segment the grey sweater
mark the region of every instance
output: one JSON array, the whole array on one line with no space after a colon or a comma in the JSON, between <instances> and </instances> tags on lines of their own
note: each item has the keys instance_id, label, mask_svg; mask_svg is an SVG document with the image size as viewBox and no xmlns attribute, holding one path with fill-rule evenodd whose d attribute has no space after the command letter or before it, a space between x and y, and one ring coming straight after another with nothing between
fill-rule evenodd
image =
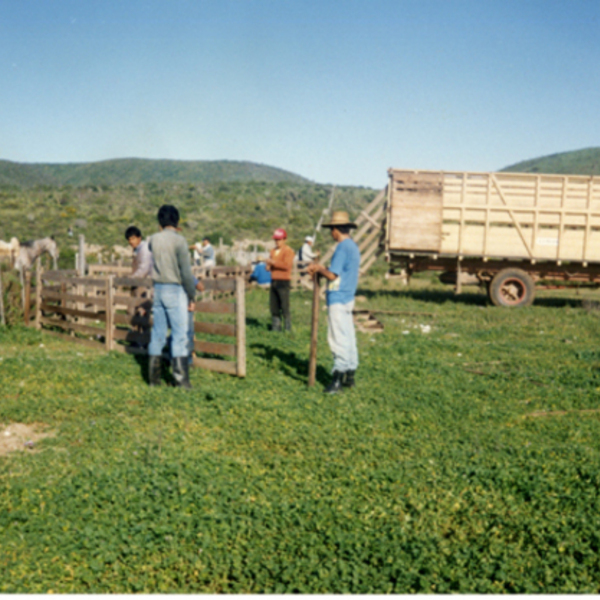
<instances>
[{"instance_id":1,"label":"grey sweater","mask_svg":"<svg viewBox=\"0 0 600 600\"><path fill-rule=\"evenodd\" d=\"M155 283L178 284L183 286L190 300L194 300L195 294L194 280L191 269L187 241L173 229L167 228L151 236L147 242L152 253L153 263L152 279Z\"/></svg>"}]
</instances>

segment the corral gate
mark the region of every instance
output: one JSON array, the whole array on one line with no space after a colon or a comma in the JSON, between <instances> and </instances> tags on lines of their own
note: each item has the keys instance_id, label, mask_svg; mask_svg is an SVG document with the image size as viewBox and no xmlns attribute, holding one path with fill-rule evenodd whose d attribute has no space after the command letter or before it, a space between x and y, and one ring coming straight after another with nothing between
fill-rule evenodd
<instances>
[{"instance_id":1,"label":"corral gate","mask_svg":"<svg viewBox=\"0 0 600 600\"><path fill-rule=\"evenodd\" d=\"M152 281L148 278L117 277L111 274L103 277L77 277L75 271L43 271L40 267L36 275L35 300L35 326L52 335L92 347L114 350L130 354L147 354L146 346L150 340L152 295ZM241 274L235 277L202 280L206 290L216 294L230 294L232 298L195 302L195 312L204 315L204 321L194 321L195 336L194 347L195 352L224 357L222 358L193 356L194 366L242 377L246 376L245 279ZM214 339L199 339L196 335L209 336ZM61 329L60 333L50 329Z\"/></svg>"}]
</instances>

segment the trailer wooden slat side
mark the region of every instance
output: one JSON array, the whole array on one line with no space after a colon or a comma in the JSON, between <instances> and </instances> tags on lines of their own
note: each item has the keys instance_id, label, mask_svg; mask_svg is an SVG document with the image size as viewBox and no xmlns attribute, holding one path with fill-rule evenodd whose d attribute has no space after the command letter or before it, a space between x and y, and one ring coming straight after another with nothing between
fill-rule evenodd
<instances>
[{"instance_id":1,"label":"trailer wooden slat side","mask_svg":"<svg viewBox=\"0 0 600 600\"><path fill-rule=\"evenodd\" d=\"M389 219L386 235L386 251L427 252L465 256L494 256L537 260L586 261L600 261L600 177L487 173L409 172L390 170ZM435 226L441 222L441 228L438 235ZM436 187L433 181L441 181L440 187Z\"/></svg>"},{"instance_id":2,"label":"trailer wooden slat side","mask_svg":"<svg viewBox=\"0 0 600 600\"><path fill-rule=\"evenodd\" d=\"M600 262L600 177L574 175L421 171L389 169L388 202L383 247L388 261L401 265L409 271L448 268L448 260L454 261L454 270L477 275L481 282L491 282L496 275L511 264L510 286L523 284L524 293L533 288L533 282L547 272L578 280L595 280ZM553 263L551 270L541 265ZM437 261L441 256L447 260ZM514 269L521 271L515 275Z\"/></svg>"}]
</instances>

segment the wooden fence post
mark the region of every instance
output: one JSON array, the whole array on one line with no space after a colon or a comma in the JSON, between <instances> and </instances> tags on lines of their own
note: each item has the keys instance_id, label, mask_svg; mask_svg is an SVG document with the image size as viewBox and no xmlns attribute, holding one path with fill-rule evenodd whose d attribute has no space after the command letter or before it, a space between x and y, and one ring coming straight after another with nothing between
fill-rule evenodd
<instances>
[{"instance_id":1,"label":"wooden fence post","mask_svg":"<svg viewBox=\"0 0 600 600\"><path fill-rule=\"evenodd\" d=\"M246 332L245 309L245 280L242 275L236 276L236 345L237 377L246 377Z\"/></svg>"},{"instance_id":2,"label":"wooden fence post","mask_svg":"<svg viewBox=\"0 0 600 600\"><path fill-rule=\"evenodd\" d=\"M86 263L85 250L85 237L82 233L79 236L79 242L78 246L79 250L79 261L77 267L79 276L84 278L85 274L85 267Z\"/></svg>"},{"instance_id":3,"label":"wooden fence post","mask_svg":"<svg viewBox=\"0 0 600 600\"><path fill-rule=\"evenodd\" d=\"M7 325L6 324L3 294L2 271L1 264L0 266L0 324L3 326Z\"/></svg>"},{"instance_id":4,"label":"wooden fence post","mask_svg":"<svg viewBox=\"0 0 600 600\"><path fill-rule=\"evenodd\" d=\"M36 266L36 277L35 300L35 326L37 330L41 329L41 303L42 281L42 274L43 268L39 262Z\"/></svg>"},{"instance_id":5,"label":"wooden fence post","mask_svg":"<svg viewBox=\"0 0 600 600\"><path fill-rule=\"evenodd\" d=\"M113 331L114 325L113 321L114 311L113 301L114 287L114 275L108 275L105 280L106 290L105 302L106 300L105 309L106 318L105 327L105 338L106 350L109 351L113 349Z\"/></svg>"},{"instance_id":6,"label":"wooden fence post","mask_svg":"<svg viewBox=\"0 0 600 600\"><path fill-rule=\"evenodd\" d=\"M25 278L25 297L24 318L25 326L29 326L30 317L31 299L31 272L27 270Z\"/></svg>"}]
</instances>

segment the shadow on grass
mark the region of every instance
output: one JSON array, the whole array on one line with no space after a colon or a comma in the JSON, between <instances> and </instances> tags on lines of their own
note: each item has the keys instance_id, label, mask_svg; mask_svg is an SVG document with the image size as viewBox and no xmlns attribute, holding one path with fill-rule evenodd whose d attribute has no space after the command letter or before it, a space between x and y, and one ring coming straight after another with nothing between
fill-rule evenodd
<instances>
[{"instance_id":1,"label":"shadow on grass","mask_svg":"<svg viewBox=\"0 0 600 600\"><path fill-rule=\"evenodd\" d=\"M301 359L293 352L288 352L262 344L258 343L249 345L257 352L257 355L271 362L276 358L283 366L283 370L286 375L296 380L306 382L308 378L308 374L309 364L308 360ZM316 381L324 386L329 384L331 380L331 374L323 367L317 364L316 377Z\"/></svg>"},{"instance_id":2,"label":"shadow on grass","mask_svg":"<svg viewBox=\"0 0 600 600\"><path fill-rule=\"evenodd\" d=\"M356 294L364 296L369 299L375 298L408 299L439 304L443 304L449 302L454 302L458 304L477 306L493 306L485 293L469 292L465 292L456 296L453 290L415 290L408 289L404 290L359 290ZM536 296L533 306L556 308L572 307L573 308L586 308L585 304L586 300L580 298L566 297L542 297ZM593 309L592 302L588 301L590 305L587 309Z\"/></svg>"},{"instance_id":3,"label":"shadow on grass","mask_svg":"<svg viewBox=\"0 0 600 600\"><path fill-rule=\"evenodd\" d=\"M380 290L374 291L361 289L357 291L357 295L361 295L369 299L376 297L398 299L404 298L413 300L443 304L447 302L454 302L458 304L463 304L480 306L484 306L488 303L487 296L482 293L475 293L467 292L457 295L451 290L413 290L409 289L403 290Z\"/></svg>"},{"instance_id":4,"label":"shadow on grass","mask_svg":"<svg viewBox=\"0 0 600 600\"><path fill-rule=\"evenodd\" d=\"M145 354L134 354L134 357L140 369L140 374L143 380L149 385L149 357ZM169 368L170 364L168 360L163 355L161 374L161 381L167 385L174 385L174 380Z\"/></svg>"},{"instance_id":5,"label":"shadow on grass","mask_svg":"<svg viewBox=\"0 0 600 600\"><path fill-rule=\"evenodd\" d=\"M581 299L570 298L552 297L545 297L541 298L537 297L534 301L534 306L541 306L553 308L562 308L567 307L578 308L582 308L583 300Z\"/></svg>"},{"instance_id":6,"label":"shadow on grass","mask_svg":"<svg viewBox=\"0 0 600 600\"><path fill-rule=\"evenodd\" d=\"M256 318L250 317L246 317L246 326L249 327L253 328L266 330L270 330L270 326L267 323Z\"/></svg>"}]
</instances>

